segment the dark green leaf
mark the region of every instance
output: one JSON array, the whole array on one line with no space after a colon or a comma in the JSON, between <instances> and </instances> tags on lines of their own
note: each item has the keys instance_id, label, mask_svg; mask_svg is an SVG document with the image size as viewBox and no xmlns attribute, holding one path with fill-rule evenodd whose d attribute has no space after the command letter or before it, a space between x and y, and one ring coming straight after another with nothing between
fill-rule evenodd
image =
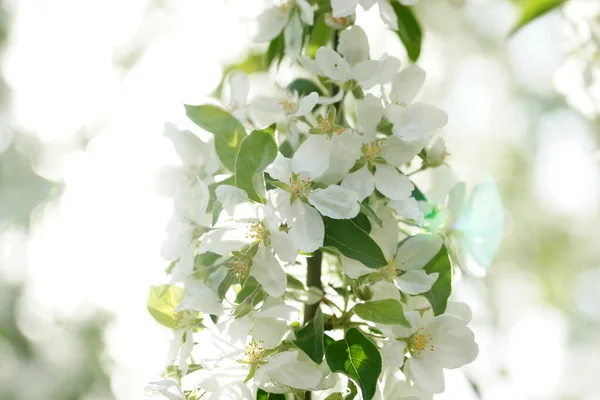
<instances>
[{"instance_id":1,"label":"dark green leaf","mask_svg":"<svg viewBox=\"0 0 600 400\"><path fill-rule=\"evenodd\" d=\"M394 1L391 4L394 10L398 20L398 29L397 33L403 44L411 61L416 62L420 56L422 41L422 31L419 23L411 8L403 5L398 2Z\"/></svg>"},{"instance_id":2,"label":"dark green leaf","mask_svg":"<svg viewBox=\"0 0 600 400\"><path fill-rule=\"evenodd\" d=\"M332 372L340 372L346 375L358 384L364 400L371 400L374 396L376 391L377 381L382 369L382 360L378 348L369 340L363 335L361 331L355 328L352 328L347 331L343 340L337 341L329 345L326 350L326 359L329 367Z\"/></svg>"},{"instance_id":3,"label":"dark green leaf","mask_svg":"<svg viewBox=\"0 0 600 400\"><path fill-rule=\"evenodd\" d=\"M315 363L319 364L322 362L324 354L324 333L323 316L320 309L317 309L316 313L313 319L306 324L305 326L296 333L296 339L293 343L311 358Z\"/></svg>"},{"instance_id":4,"label":"dark green leaf","mask_svg":"<svg viewBox=\"0 0 600 400\"><path fill-rule=\"evenodd\" d=\"M360 206L360 212L364 215L368 216L371 219L380 227L382 227L382 221L378 216L376 212L367 204L364 201Z\"/></svg>"},{"instance_id":5,"label":"dark green leaf","mask_svg":"<svg viewBox=\"0 0 600 400\"><path fill-rule=\"evenodd\" d=\"M183 300L185 294L184 289L178 286L163 284L165 285L151 286L150 292L147 301L147 309L154 319L161 324L170 328L175 328L179 321L179 313L174 312L174 308Z\"/></svg>"},{"instance_id":6,"label":"dark green leaf","mask_svg":"<svg viewBox=\"0 0 600 400\"><path fill-rule=\"evenodd\" d=\"M235 166L235 186L244 190L248 193L249 198L262 203L262 199L255 189L255 182L258 178L262 182L262 173L267 166L276 158L277 152L277 146L273 135L267 130L254 131L242 141L236 161Z\"/></svg>"},{"instance_id":7,"label":"dark green leaf","mask_svg":"<svg viewBox=\"0 0 600 400\"><path fill-rule=\"evenodd\" d=\"M278 394L266 392L261 389L259 389L258 388L256 400L286 400L285 394Z\"/></svg>"},{"instance_id":8,"label":"dark green leaf","mask_svg":"<svg viewBox=\"0 0 600 400\"><path fill-rule=\"evenodd\" d=\"M442 247L436 256L424 267L425 271L429 274L437 272L439 274L438 278L429 291L423 294L429 301L436 316L444 313L447 305L448 299L451 293L452 287L452 270L450 261L446 247L442 245Z\"/></svg>"},{"instance_id":9,"label":"dark green leaf","mask_svg":"<svg viewBox=\"0 0 600 400\"><path fill-rule=\"evenodd\" d=\"M281 61L285 52L285 48L284 31L282 31L277 37L270 42L266 55L267 59L267 65L270 66L273 61L277 60Z\"/></svg>"},{"instance_id":10,"label":"dark green leaf","mask_svg":"<svg viewBox=\"0 0 600 400\"><path fill-rule=\"evenodd\" d=\"M412 194L411 192L411 197L415 198L418 201L422 201L427 202L427 198L426 197L423 193L413 182L414 188Z\"/></svg>"},{"instance_id":11,"label":"dark green leaf","mask_svg":"<svg viewBox=\"0 0 600 400\"><path fill-rule=\"evenodd\" d=\"M348 388L350 391L350 393L346 396L344 400L354 400L358 393L357 388L353 381L349 380L348 383Z\"/></svg>"},{"instance_id":12,"label":"dark green leaf","mask_svg":"<svg viewBox=\"0 0 600 400\"><path fill-rule=\"evenodd\" d=\"M512 35L529 23L538 18L563 5L568 0L523 0L521 4L521 9L520 16L515 26L510 30L509 36Z\"/></svg>"},{"instance_id":13,"label":"dark green leaf","mask_svg":"<svg viewBox=\"0 0 600 400\"><path fill-rule=\"evenodd\" d=\"M399 324L411 327L404 314L402 305L399 301L392 299L386 299L384 300L372 301L364 303L358 304L354 307L354 312L360 317L365 320L386 325L394 325Z\"/></svg>"},{"instance_id":14,"label":"dark green leaf","mask_svg":"<svg viewBox=\"0 0 600 400\"><path fill-rule=\"evenodd\" d=\"M186 115L197 125L209 132L215 135L215 148L216 152L224 166L234 172L235 161L240 145L246 134L244 127L238 120L229 113L221 108L213 105L201 105L197 106L185 105Z\"/></svg>"},{"instance_id":15,"label":"dark green leaf","mask_svg":"<svg viewBox=\"0 0 600 400\"><path fill-rule=\"evenodd\" d=\"M363 229L353 220L341 220L324 217L325 231L325 235L324 246L333 247L345 256L359 261L369 268L380 268L386 266L387 262L381 249L377 243L371 238L367 232Z\"/></svg>"},{"instance_id":16,"label":"dark green leaf","mask_svg":"<svg viewBox=\"0 0 600 400\"><path fill-rule=\"evenodd\" d=\"M301 96L305 96L313 92L317 92L320 95L322 95L322 91L318 85L312 81L304 78L298 78L289 84L287 88L292 92L296 91Z\"/></svg>"}]
</instances>

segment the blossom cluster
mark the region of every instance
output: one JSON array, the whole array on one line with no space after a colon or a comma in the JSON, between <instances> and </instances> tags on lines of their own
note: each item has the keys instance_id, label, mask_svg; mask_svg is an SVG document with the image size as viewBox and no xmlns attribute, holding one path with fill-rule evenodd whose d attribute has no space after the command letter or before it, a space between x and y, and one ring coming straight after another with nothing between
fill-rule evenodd
<instances>
[{"instance_id":1,"label":"blossom cluster","mask_svg":"<svg viewBox=\"0 0 600 400\"><path fill-rule=\"evenodd\" d=\"M159 174L160 192L173 199L174 209L161 255L169 262L169 284L153 287L147 305L156 320L174 330L167 379L149 384L149 392L171 399L226 399L306 398L306 392L328 399L352 399L360 393L361 399L428 399L444 390L443 370L461 367L475 360L479 350L470 327L471 313L468 305L450 300L453 268L458 268L476 247L465 229L472 229L474 215L465 198L465 184L456 184L443 204L434 204L414 185L411 175L446 163L447 151L438 131L447 124L447 114L437 107L415 101L426 79L426 72L415 64L402 68L399 58L389 55L371 60L367 36L361 27L352 24L354 8L360 3L366 9L378 2L383 20L397 29L389 1L333 1L324 18L335 31L334 47L321 46L312 57L305 51L304 28L313 24L315 6L305 0L296 0L268 9L258 19L257 41L272 41L284 31L284 52L313 77L297 79L275 97L248 97L251 77L239 70L227 76L230 93L223 105L186 106L187 115L197 126L213 134L209 141L167 122L164 129L182 163L165 169Z\"/></svg>"}]
</instances>

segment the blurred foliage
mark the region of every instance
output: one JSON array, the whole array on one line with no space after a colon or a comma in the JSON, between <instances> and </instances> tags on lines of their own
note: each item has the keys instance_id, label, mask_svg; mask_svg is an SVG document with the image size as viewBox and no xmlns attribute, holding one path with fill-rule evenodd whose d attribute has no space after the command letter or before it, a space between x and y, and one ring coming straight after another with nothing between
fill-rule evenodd
<instances>
[{"instance_id":1,"label":"blurred foliage","mask_svg":"<svg viewBox=\"0 0 600 400\"><path fill-rule=\"evenodd\" d=\"M107 362L104 355L104 330L111 318L103 312L92 309L84 316L77 319L57 320L43 310L33 312L23 303L27 293L27 282L3 282L1 268L8 265L0 265L0 356L0 400L73 400L85 398L111 399L110 381L105 370ZM10 109L11 91L0 74L0 133L6 139L12 142L3 152L0 148L0 233L14 229L28 231L30 224L30 216L34 208L60 192L60 186L39 176L32 167L40 153L41 145L35 136L16 131L10 124ZM0 62L9 34L10 13L5 3L0 0Z\"/></svg>"}]
</instances>

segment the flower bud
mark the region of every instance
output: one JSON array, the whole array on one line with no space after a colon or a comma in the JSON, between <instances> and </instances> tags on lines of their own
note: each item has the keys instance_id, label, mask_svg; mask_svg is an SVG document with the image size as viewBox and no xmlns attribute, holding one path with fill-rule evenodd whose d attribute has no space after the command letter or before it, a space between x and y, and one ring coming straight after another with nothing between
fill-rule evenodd
<instances>
[{"instance_id":1,"label":"flower bud","mask_svg":"<svg viewBox=\"0 0 600 400\"><path fill-rule=\"evenodd\" d=\"M249 313L252 309L250 302L246 301L243 302L243 303L236 307L236 308L233 313L234 318L236 319L241 318Z\"/></svg>"},{"instance_id":2,"label":"flower bud","mask_svg":"<svg viewBox=\"0 0 600 400\"><path fill-rule=\"evenodd\" d=\"M370 286L365 285L360 287L356 287L355 293L356 295L360 300L367 301L371 300L374 294Z\"/></svg>"},{"instance_id":3,"label":"flower bud","mask_svg":"<svg viewBox=\"0 0 600 400\"><path fill-rule=\"evenodd\" d=\"M432 167L437 167L445 163L445 159L448 155L447 149L445 143L445 142L442 138L438 138L431 146L426 149L426 160L428 164Z\"/></svg>"}]
</instances>

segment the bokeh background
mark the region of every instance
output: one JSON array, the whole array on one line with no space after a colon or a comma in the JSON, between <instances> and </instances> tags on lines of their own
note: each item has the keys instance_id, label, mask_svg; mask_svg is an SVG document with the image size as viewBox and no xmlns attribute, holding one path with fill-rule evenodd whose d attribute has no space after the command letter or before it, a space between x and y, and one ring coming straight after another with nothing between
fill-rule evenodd
<instances>
[{"instance_id":1,"label":"bokeh background","mask_svg":"<svg viewBox=\"0 0 600 400\"><path fill-rule=\"evenodd\" d=\"M214 93L227 66L244 61L252 51L264 51L248 42L248 23L266 2L258 0L0 0L0 400L58 399L143 399L143 385L163 366L170 333L152 321L144 308L149 285L161 281L166 264L159 255L164 226L170 215L170 203L156 195L153 175L158 167L175 161L174 151L161 133L165 119L200 133L186 121L182 103L200 104ZM443 134L450 149L453 172L443 167L421 178L439 189L429 194L439 201L455 175L472 186L490 177L497 181L506 211L506 233L496 261L485 278L462 277L456 295L470 302L475 312L474 328L481 350L477 361L462 370L447 373L448 390L437 399L534 400L600 399L600 197L600 3L596 0L569 0L565 7L535 21L510 38L506 35L518 17L519 3L506 0L422 0L416 8L427 31L420 63L429 74L422 98L447 110L451 119ZM358 22L373 36L372 57L386 52L407 60L396 36L384 28L375 9L358 13ZM258 88L267 81L267 72L253 76Z\"/></svg>"}]
</instances>

